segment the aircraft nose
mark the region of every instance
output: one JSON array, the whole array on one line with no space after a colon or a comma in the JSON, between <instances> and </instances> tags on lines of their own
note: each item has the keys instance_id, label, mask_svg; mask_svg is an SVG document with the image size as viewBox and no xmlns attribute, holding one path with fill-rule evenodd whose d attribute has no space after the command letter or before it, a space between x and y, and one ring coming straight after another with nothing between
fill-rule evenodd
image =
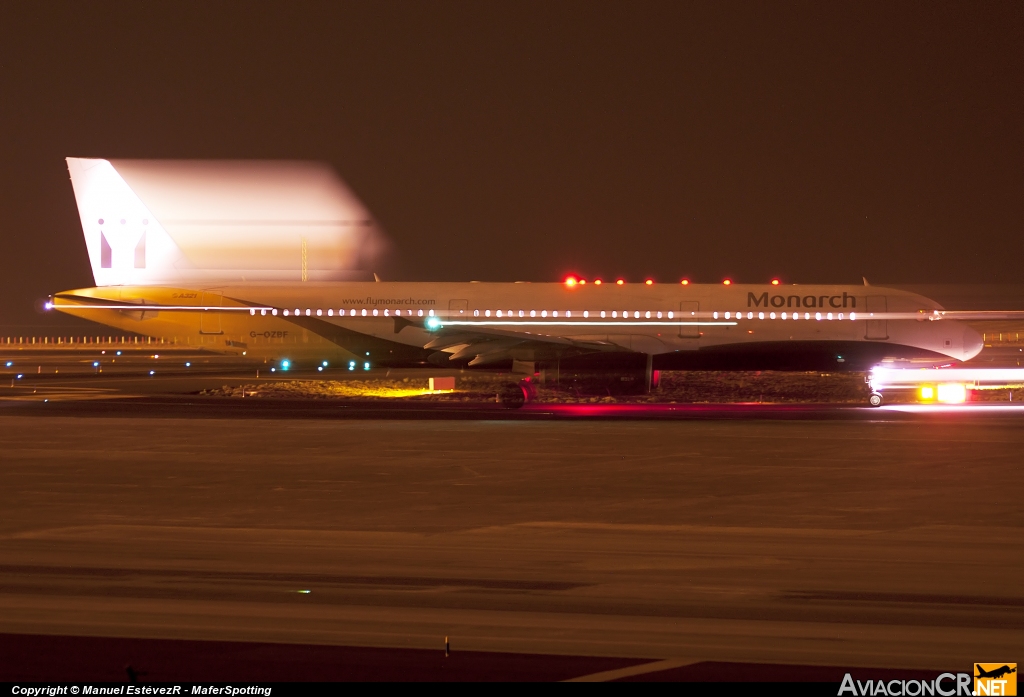
<instances>
[{"instance_id":1,"label":"aircraft nose","mask_svg":"<svg viewBox=\"0 0 1024 697\"><path fill-rule=\"evenodd\" d=\"M982 335L970 327L964 327L963 332L963 343L964 361L970 360L979 354L984 347L984 343Z\"/></svg>"}]
</instances>

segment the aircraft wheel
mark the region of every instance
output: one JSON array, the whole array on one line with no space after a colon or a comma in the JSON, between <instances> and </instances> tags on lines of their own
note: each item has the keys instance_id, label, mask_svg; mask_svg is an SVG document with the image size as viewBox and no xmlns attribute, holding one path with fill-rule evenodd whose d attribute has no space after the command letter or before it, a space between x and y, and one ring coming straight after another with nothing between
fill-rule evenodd
<instances>
[{"instance_id":1,"label":"aircraft wheel","mask_svg":"<svg viewBox=\"0 0 1024 697\"><path fill-rule=\"evenodd\" d=\"M868 401L871 407L876 407L880 406L883 402L883 397L880 393L874 392L869 397Z\"/></svg>"},{"instance_id":2,"label":"aircraft wheel","mask_svg":"<svg viewBox=\"0 0 1024 697\"><path fill-rule=\"evenodd\" d=\"M520 408L525 404L527 396L525 390L519 385L510 383L503 386L499 394L499 400L503 407L510 409L516 409Z\"/></svg>"}]
</instances>

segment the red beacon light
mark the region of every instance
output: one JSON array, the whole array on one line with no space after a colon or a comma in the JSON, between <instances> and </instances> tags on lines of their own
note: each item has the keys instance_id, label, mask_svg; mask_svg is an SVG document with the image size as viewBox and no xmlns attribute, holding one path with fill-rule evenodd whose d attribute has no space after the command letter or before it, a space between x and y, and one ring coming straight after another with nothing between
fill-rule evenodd
<instances>
[{"instance_id":1,"label":"red beacon light","mask_svg":"<svg viewBox=\"0 0 1024 697\"><path fill-rule=\"evenodd\" d=\"M619 279L615 281L617 285L622 285L624 284L624 280L623 279Z\"/></svg>"},{"instance_id":2,"label":"red beacon light","mask_svg":"<svg viewBox=\"0 0 1024 697\"><path fill-rule=\"evenodd\" d=\"M729 279L725 279L723 282L724 285L731 285L732 281Z\"/></svg>"},{"instance_id":3,"label":"red beacon light","mask_svg":"<svg viewBox=\"0 0 1024 697\"><path fill-rule=\"evenodd\" d=\"M777 286L780 284L780 280L778 279L772 279L771 284L771 285L776 286Z\"/></svg>"},{"instance_id":4,"label":"red beacon light","mask_svg":"<svg viewBox=\"0 0 1024 697\"><path fill-rule=\"evenodd\" d=\"M574 276L570 276L566 278L564 282L566 286L571 287L576 285L578 281L577 280Z\"/></svg>"},{"instance_id":5,"label":"red beacon light","mask_svg":"<svg viewBox=\"0 0 1024 697\"><path fill-rule=\"evenodd\" d=\"M654 284L652 279L647 279L645 282L645 284L649 286Z\"/></svg>"},{"instance_id":6,"label":"red beacon light","mask_svg":"<svg viewBox=\"0 0 1024 697\"><path fill-rule=\"evenodd\" d=\"M688 279L682 279L681 281L681 285L689 285L689 283L690 283Z\"/></svg>"},{"instance_id":7,"label":"red beacon light","mask_svg":"<svg viewBox=\"0 0 1024 697\"><path fill-rule=\"evenodd\" d=\"M600 279L595 279L594 284L595 285L600 285L602 284L602 280Z\"/></svg>"}]
</instances>

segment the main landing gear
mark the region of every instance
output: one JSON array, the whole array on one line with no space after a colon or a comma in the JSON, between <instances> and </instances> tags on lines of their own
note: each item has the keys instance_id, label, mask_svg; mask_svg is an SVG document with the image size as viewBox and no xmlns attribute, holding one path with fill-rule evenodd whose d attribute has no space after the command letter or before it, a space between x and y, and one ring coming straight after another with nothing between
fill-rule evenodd
<instances>
[{"instance_id":1,"label":"main landing gear","mask_svg":"<svg viewBox=\"0 0 1024 697\"><path fill-rule=\"evenodd\" d=\"M873 407L877 407L881 406L883 402L883 398L882 394L877 392L872 392L868 399L869 405Z\"/></svg>"},{"instance_id":2,"label":"main landing gear","mask_svg":"<svg viewBox=\"0 0 1024 697\"><path fill-rule=\"evenodd\" d=\"M525 380L523 380L518 383L508 383L503 386L498 395L498 399L502 406L508 409L517 409L523 407L535 394L535 390L532 384Z\"/></svg>"}]
</instances>

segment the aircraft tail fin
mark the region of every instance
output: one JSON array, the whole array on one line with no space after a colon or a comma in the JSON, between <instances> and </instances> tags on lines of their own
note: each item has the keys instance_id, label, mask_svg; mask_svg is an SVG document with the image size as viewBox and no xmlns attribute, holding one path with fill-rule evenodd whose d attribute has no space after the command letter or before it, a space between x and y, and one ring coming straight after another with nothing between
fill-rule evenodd
<instances>
[{"instance_id":1,"label":"aircraft tail fin","mask_svg":"<svg viewBox=\"0 0 1024 697\"><path fill-rule=\"evenodd\" d=\"M375 219L328 164L308 161L224 160L118 160L67 158L96 285L170 285L192 288L271 281L317 281L372 280L372 272L388 264L391 246Z\"/></svg>"},{"instance_id":2,"label":"aircraft tail fin","mask_svg":"<svg viewBox=\"0 0 1024 697\"><path fill-rule=\"evenodd\" d=\"M150 285L174 281L180 269L187 268L188 263L181 251L160 223L107 159L66 158L96 286L125 285Z\"/></svg>"}]
</instances>

